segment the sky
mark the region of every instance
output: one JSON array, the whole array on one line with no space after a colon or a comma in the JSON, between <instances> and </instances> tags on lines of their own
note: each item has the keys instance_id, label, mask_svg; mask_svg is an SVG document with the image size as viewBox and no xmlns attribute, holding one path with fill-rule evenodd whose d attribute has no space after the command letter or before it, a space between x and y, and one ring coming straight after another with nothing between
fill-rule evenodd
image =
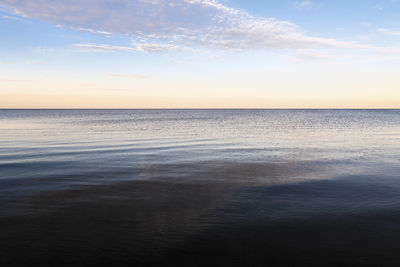
<instances>
[{"instance_id":1,"label":"sky","mask_svg":"<svg viewBox=\"0 0 400 267\"><path fill-rule=\"evenodd\" d=\"M312 0L308 1L282 0L37 0L0 0L0 108L400 108L400 0Z\"/></svg>"}]
</instances>

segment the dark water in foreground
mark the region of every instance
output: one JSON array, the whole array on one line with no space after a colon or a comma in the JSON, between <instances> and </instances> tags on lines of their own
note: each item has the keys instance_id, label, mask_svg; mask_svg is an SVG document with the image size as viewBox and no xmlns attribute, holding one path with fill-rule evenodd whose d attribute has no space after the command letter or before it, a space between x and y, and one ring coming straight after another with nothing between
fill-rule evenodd
<instances>
[{"instance_id":1,"label":"dark water in foreground","mask_svg":"<svg viewBox=\"0 0 400 267\"><path fill-rule=\"evenodd\" d=\"M400 110L0 110L0 266L157 266L400 266Z\"/></svg>"}]
</instances>

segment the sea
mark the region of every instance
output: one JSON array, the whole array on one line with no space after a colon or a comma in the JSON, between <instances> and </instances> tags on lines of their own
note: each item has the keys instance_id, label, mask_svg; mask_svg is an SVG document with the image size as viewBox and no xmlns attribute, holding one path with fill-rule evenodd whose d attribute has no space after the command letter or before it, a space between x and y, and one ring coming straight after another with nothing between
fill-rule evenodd
<instances>
[{"instance_id":1,"label":"sea","mask_svg":"<svg viewBox=\"0 0 400 267\"><path fill-rule=\"evenodd\" d=\"M400 266L400 110L324 110L202 109L46 110L0 110L0 266L261 266Z\"/></svg>"}]
</instances>

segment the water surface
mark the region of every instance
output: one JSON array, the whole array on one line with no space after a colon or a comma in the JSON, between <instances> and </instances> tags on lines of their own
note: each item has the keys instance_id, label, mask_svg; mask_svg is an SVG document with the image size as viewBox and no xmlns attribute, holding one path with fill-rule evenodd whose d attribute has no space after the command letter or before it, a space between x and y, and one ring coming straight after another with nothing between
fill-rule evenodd
<instances>
[{"instance_id":1,"label":"water surface","mask_svg":"<svg viewBox=\"0 0 400 267\"><path fill-rule=\"evenodd\" d=\"M31 266L41 264L68 266L84 266L104 264L119 266L312 266L354 266L359 265L400 266L400 128L400 110L0 110L0 230L0 264L7 266Z\"/></svg>"}]
</instances>

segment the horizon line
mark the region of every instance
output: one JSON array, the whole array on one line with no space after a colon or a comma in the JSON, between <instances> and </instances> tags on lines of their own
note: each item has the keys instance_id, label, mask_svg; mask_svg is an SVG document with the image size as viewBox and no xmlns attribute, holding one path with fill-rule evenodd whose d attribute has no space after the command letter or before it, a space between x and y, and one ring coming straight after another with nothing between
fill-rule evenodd
<instances>
[{"instance_id":1,"label":"horizon line","mask_svg":"<svg viewBox=\"0 0 400 267\"><path fill-rule=\"evenodd\" d=\"M350 108L341 108L337 107L321 108L296 108L291 108L0 108L0 110L400 110L400 107L380 108L371 107L365 108L356 108L358 107Z\"/></svg>"}]
</instances>

